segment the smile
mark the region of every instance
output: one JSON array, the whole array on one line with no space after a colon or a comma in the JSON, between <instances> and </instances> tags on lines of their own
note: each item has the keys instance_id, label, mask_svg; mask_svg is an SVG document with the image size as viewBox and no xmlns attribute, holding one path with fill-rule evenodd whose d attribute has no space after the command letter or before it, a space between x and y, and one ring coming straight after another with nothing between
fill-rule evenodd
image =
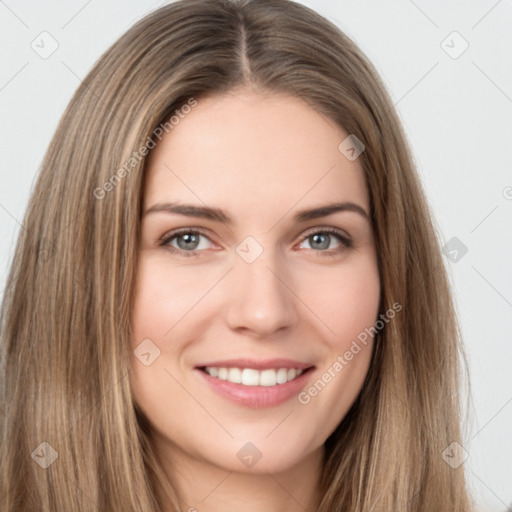
<instances>
[{"instance_id":1,"label":"smile","mask_svg":"<svg viewBox=\"0 0 512 512\"><path fill-rule=\"evenodd\" d=\"M203 362L195 367L196 373L205 384L216 394L239 406L251 408L266 408L278 406L294 398L304 387L310 378L315 366L307 363L286 359L253 360L245 358L227 360Z\"/></svg>"}]
</instances>

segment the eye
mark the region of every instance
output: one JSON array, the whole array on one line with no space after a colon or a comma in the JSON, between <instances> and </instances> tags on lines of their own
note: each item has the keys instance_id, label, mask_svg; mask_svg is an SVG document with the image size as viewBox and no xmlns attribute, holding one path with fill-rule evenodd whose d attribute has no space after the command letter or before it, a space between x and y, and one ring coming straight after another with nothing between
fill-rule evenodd
<instances>
[{"instance_id":1,"label":"eye","mask_svg":"<svg viewBox=\"0 0 512 512\"><path fill-rule=\"evenodd\" d=\"M325 228L321 229L315 228L307 233L301 244L308 242L310 245L310 249L325 253L325 255L331 255L336 254L345 249L352 247L352 241L342 232L333 228ZM339 244L335 247L330 249L331 242L336 239Z\"/></svg>"},{"instance_id":2,"label":"eye","mask_svg":"<svg viewBox=\"0 0 512 512\"><path fill-rule=\"evenodd\" d=\"M199 231L188 229L182 229L184 230L174 232L164 236L159 243L160 246L164 246L174 252L187 257L190 256L197 256L196 251L207 249L209 245L208 243L202 243L201 238L212 241L208 237Z\"/></svg>"},{"instance_id":3,"label":"eye","mask_svg":"<svg viewBox=\"0 0 512 512\"><path fill-rule=\"evenodd\" d=\"M208 236L198 230L187 228L166 234L159 242L159 245L166 248L174 253L184 257L199 256L199 253L208 248L213 243ZM310 249L326 256L333 256L348 248L352 247L352 242L344 232L333 228L314 228L305 233L302 240L301 245L307 242L311 245L305 249ZM334 239L339 244L335 247L330 247Z\"/></svg>"}]
</instances>

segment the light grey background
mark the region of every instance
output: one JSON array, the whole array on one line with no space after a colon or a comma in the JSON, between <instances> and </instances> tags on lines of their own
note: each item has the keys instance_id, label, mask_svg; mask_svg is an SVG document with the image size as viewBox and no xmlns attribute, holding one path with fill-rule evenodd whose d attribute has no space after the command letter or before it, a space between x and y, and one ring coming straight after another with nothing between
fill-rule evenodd
<instances>
[{"instance_id":1,"label":"light grey background","mask_svg":"<svg viewBox=\"0 0 512 512\"><path fill-rule=\"evenodd\" d=\"M338 24L361 47L379 70L401 116L444 243L455 237L460 241L451 242L446 263L452 278L469 358L473 400L471 432L464 448L468 453L468 471L475 494L484 511L512 511L512 348L511 329L512 311L512 170L511 162L512 128L512 2L508 0L435 2L404 0L387 1L320 0L302 2ZM7 270L34 179L50 139L71 96L99 56L138 19L163 3L140 0L74 0L70 1L0 0L0 155L0 294L4 289ZM59 44L55 52L44 60L38 53L51 49L52 38Z\"/></svg>"}]
</instances>

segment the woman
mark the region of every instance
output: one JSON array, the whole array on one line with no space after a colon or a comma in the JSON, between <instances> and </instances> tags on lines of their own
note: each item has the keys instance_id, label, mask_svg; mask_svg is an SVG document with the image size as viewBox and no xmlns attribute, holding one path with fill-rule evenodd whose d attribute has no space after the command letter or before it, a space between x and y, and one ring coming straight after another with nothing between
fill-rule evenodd
<instances>
[{"instance_id":1,"label":"woman","mask_svg":"<svg viewBox=\"0 0 512 512\"><path fill-rule=\"evenodd\" d=\"M449 289L433 225L406 141L389 96L371 64L349 38L328 21L303 6L285 0L225 1L189 0L162 7L136 24L101 57L71 100L47 152L20 234L2 308L2 439L4 448L1 499L7 511L154 511L201 510L466 511L471 507L462 465L445 462L461 440L458 389L460 343Z\"/></svg>"}]
</instances>

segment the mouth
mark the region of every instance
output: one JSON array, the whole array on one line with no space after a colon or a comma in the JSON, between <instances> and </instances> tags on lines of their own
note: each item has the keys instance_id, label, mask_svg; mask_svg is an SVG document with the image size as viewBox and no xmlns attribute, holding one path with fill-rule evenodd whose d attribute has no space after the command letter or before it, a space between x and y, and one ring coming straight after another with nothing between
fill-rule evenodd
<instances>
[{"instance_id":1,"label":"mouth","mask_svg":"<svg viewBox=\"0 0 512 512\"><path fill-rule=\"evenodd\" d=\"M240 360L221 361L203 364L194 368L213 391L238 405L254 408L274 407L289 400L300 392L315 367L311 365L289 360L252 361L246 359Z\"/></svg>"}]
</instances>

